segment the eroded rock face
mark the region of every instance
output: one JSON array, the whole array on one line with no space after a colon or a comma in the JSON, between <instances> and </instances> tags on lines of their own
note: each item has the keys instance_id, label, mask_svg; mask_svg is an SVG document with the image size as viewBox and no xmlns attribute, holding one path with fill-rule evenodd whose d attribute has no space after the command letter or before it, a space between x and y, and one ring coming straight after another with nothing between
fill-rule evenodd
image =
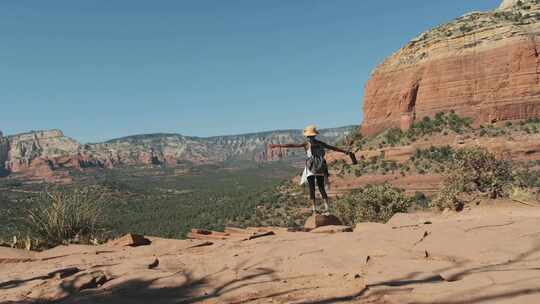
<instances>
[{"instance_id":1,"label":"eroded rock face","mask_svg":"<svg viewBox=\"0 0 540 304\"><path fill-rule=\"evenodd\" d=\"M20 134L8 137L9 145L8 159L6 165L7 169L12 172L19 172L28 168L34 160L41 158L53 158L77 154L80 145L74 140L64 136L60 130L48 130L46 131L38 131Z\"/></svg>"},{"instance_id":2,"label":"eroded rock face","mask_svg":"<svg viewBox=\"0 0 540 304\"><path fill-rule=\"evenodd\" d=\"M477 124L505 120L521 119L540 116L540 5L534 0L529 0L517 5L515 1L504 1L499 11L481 13L477 12L471 13L426 32L413 40L386 60L375 69L366 85L364 97L364 120L361 133L369 135L390 127L396 127L405 130L416 120L435 115L437 112L454 110L460 115L474 118Z\"/></svg>"}]
</instances>

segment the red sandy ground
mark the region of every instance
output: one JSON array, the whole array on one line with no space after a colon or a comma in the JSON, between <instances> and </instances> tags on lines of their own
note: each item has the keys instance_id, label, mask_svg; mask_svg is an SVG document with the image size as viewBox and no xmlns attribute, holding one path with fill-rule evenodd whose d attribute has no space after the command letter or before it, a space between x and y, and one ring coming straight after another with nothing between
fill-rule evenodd
<instances>
[{"instance_id":1,"label":"red sandy ground","mask_svg":"<svg viewBox=\"0 0 540 304\"><path fill-rule=\"evenodd\" d=\"M245 241L238 240L214 241L212 245L193 248L199 241L152 238L152 245L120 248L108 245L96 246L63 246L38 253L26 252L0 247L0 303L31 303L42 299L56 300L60 303L419 303L457 304L462 303L540 303L540 209L506 202L477 207L458 213L431 213L397 214L386 224L364 223L357 226L354 232L329 234L277 231L276 235ZM102 286L79 290L82 283L96 273L104 275L107 280ZM76 266L81 271L64 277L49 273ZM160 264L156 267L148 269L157 258Z\"/></svg>"}]
</instances>

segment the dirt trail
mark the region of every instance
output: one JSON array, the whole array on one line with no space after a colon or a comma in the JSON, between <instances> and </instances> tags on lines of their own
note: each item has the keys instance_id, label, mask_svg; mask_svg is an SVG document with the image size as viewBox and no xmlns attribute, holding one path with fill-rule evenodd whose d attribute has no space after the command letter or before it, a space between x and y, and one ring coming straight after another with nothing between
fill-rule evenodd
<instances>
[{"instance_id":1,"label":"dirt trail","mask_svg":"<svg viewBox=\"0 0 540 304\"><path fill-rule=\"evenodd\" d=\"M540 303L540 208L515 205L476 208L459 213L432 214L428 213L398 214L386 224L365 223L357 226L354 232L329 234L277 231L276 235L246 241L234 240L208 242L151 238L153 244L146 246L121 248L109 246L65 246L34 254L25 254L23 261L10 260L0 265L0 303L28 303L44 299L56 300L60 303L335 303L440 303ZM9 255L10 249L0 250L0 257Z\"/></svg>"}]
</instances>

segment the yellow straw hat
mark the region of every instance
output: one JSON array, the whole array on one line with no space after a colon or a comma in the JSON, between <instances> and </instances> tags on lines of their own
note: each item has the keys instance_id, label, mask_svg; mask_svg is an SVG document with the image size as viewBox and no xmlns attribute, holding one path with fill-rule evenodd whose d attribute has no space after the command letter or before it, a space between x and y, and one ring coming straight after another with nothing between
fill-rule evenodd
<instances>
[{"instance_id":1,"label":"yellow straw hat","mask_svg":"<svg viewBox=\"0 0 540 304\"><path fill-rule=\"evenodd\" d=\"M315 136L320 133L317 130L315 125L308 125L308 126L304 128L303 135L307 137L308 136Z\"/></svg>"}]
</instances>

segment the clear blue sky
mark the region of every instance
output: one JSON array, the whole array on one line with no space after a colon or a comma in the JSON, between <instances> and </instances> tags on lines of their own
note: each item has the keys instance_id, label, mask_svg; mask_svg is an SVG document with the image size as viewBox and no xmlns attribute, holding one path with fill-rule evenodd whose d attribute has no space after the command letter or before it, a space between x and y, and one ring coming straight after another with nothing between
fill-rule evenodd
<instances>
[{"instance_id":1,"label":"clear blue sky","mask_svg":"<svg viewBox=\"0 0 540 304\"><path fill-rule=\"evenodd\" d=\"M0 130L8 134L44 128L60 128L68 135L85 143L138 133L171 132L200 136L231 134L290 128L301 128L308 123L315 123L321 127L332 127L360 123L363 88L371 70L386 57L424 30L474 10L488 10L496 7L501 0L334 0L202 0L182 1L102 0L72 1L2 0L0 4Z\"/></svg>"}]
</instances>

